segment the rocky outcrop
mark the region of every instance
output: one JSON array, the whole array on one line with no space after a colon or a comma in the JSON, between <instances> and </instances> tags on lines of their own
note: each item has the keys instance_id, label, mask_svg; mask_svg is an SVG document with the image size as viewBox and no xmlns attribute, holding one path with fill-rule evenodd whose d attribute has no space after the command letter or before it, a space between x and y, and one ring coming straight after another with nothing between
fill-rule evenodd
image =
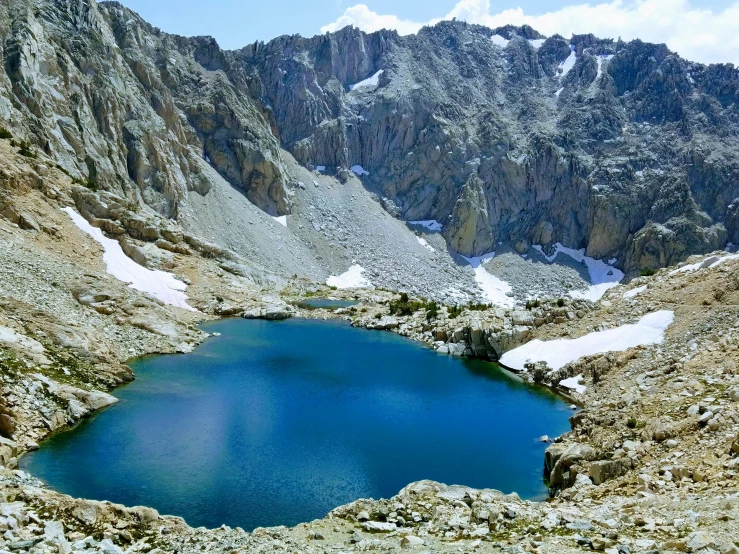
<instances>
[{"instance_id":1,"label":"rocky outcrop","mask_svg":"<svg viewBox=\"0 0 739 554\"><path fill-rule=\"evenodd\" d=\"M487 207L487 202L483 188L485 183L476 175L471 175L465 184L461 194L455 204L451 219L449 223L444 230L444 235L448 243L453 250L465 256L473 256L480 253L492 252L495 241Z\"/></svg>"},{"instance_id":2,"label":"rocky outcrop","mask_svg":"<svg viewBox=\"0 0 739 554\"><path fill-rule=\"evenodd\" d=\"M230 80L224 75L225 57L212 39L186 39L162 33L116 2L104 3L45 0L32 10L26 2L13 0L0 6L0 26L6 39L3 53L6 71L0 81L1 117L14 133L37 145L71 175L92 187L103 187L133 201L144 203L167 217L176 217L180 205L190 192L206 195L210 186L200 167L204 158L255 203L275 216L289 212L278 143L261 108L250 98L243 81Z\"/></svg>"}]
</instances>

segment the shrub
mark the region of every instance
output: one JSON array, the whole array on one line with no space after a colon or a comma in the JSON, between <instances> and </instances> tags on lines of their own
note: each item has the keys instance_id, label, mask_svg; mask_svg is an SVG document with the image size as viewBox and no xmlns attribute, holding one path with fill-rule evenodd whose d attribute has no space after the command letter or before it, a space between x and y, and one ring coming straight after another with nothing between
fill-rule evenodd
<instances>
[{"instance_id":1,"label":"shrub","mask_svg":"<svg viewBox=\"0 0 739 554\"><path fill-rule=\"evenodd\" d=\"M627 427L631 429L635 429L637 425L637 421L635 418L631 417L627 420Z\"/></svg>"},{"instance_id":2,"label":"shrub","mask_svg":"<svg viewBox=\"0 0 739 554\"><path fill-rule=\"evenodd\" d=\"M559 298L557 301L557 305L558 307L562 307L565 305L565 301L563 298Z\"/></svg>"},{"instance_id":3,"label":"shrub","mask_svg":"<svg viewBox=\"0 0 739 554\"><path fill-rule=\"evenodd\" d=\"M649 277L655 275L657 271L656 269L649 267L641 270L640 275L643 277Z\"/></svg>"},{"instance_id":4,"label":"shrub","mask_svg":"<svg viewBox=\"0 0 739 554\"><path fill-rule=\"evenodd\" d=\"M12 139L12 135L6 128L2 127L0 127L0 139Z\"/></svg>"},{"instance_id":5,"label":"shrub","mask_svg":"<svg viewBox=\"0 0 739 554\"><path fill-rule=\"evenodd\" d=\"M72 179L72 183L75 184L81 185L95 192L99 191L99 185L96 180L92 179L81 180L81 179L74 177Z\"/></svg>"},{"instance_id":6,"label":"shrub","mask_svg":"<svg viewBox=\"0 0 739 554\"><path fill-rule=\"evenodd\" d=\"M17 144L19 148L18 153L23 156L31 158L35 158L37 157L36 153L32 149L31 144L25 141L21 141L21 142Z\"/></svg>"},{"instance_id":7,"label":"shrub","mask_svg":"<svg viewBox=\"0 0 739 554\"><path fill-rule=\"evenodd\" d=\"M448 315L450 319L453 319L462 314L463 308L457 305L453 306L448 309Z\"/></svg>"},{"instance_id":8,"label":"shrub","mask_svg":"<svg viewBox=\"0 0 739 554\"><path fill-rule=\"evenodd\" d=\"M431 301L427 307L426 317L427 321L430 321L438 316L439 306L435 301Z\"/></svg>"},{"instance_id":9,"label":"shrub","mask_svg":"<svg viewBox=\"0 0 739 554\"><path fill-rule=\"evenodd\" d=\"M404 302L401 300L390 301L389 305L390 315L409 316L426 306L424 302L416 301L408 301Z\"/></svg>"},{"instance_id":10,"label":"shrub","mask_svg":"<svg viewBox=\"0 0 739 554\"><path fill-rule=\"evenodd\" d=\"M537 298L533 300L527 300L526 303L526 310L530 310L534 308L538 308L540 306L540 302Z\"/></svg>"},{"instance_id":11,"label":"shrub","mask_svg":"<svg viewBox=\"0 0 739 554\"><path fill-rule=\"evenodd\" d=\"M34 152L29 148L27 148L21 147L18 151L19 154L25 157L31 158L35 159L37 156L35 152Z\"/></svg>"}]
</instances>

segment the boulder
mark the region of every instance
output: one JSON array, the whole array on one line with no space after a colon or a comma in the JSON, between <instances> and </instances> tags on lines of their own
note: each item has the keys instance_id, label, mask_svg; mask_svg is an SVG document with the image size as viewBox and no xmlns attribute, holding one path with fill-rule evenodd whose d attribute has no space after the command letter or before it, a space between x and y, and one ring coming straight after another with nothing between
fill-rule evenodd
<instances>
[{"instance_id":1,"label":"boulder","mask_svg":"<svg viewBox=\"0 0 739 554\"><path fill-rule=\"evenodd\" d=\"M713 546L714 542L711 536L707 533L703 531L696 531L689 534L687 538L686 545L688 552L695 552Z\"/></svg>"},{"instance_id":2,"label":"boulder","mask_svg":"<svg viewBox=\"0 0 739 554\"><path fill-rule=\"evenodd\" d=\"M582 462L594 460L597 456L596 452L591 446L584 444L577 443L568 446L562 450L554 448L556 444L549 447L545 456L545 464L549 464L556 457L556 461L549 475L550 488L556 490L560 490L571 486L575 483L578 473L570 471L573 466L578 465Z\"/></svg>"},{"instance_id":3,"label":"boulder","mask_svg":"<svg viewBox=\"0 0 739 554\"><path fill-rule=\"evenodd\" d=\"M386 533L396 531L398 528L396 524L389 522L367 521L363 525L364 530L371 533L379 532Z\"/></svg>"},{"instance_id":4,"label":"boulder","mask_svg":"<svg viewBox=\"0 0 739 554\"><path fill-rule=\"evenodd\" d=\"M423 539L413 535L407 535L401 539L400 544L401 548L411 548L424 545Z\"/></svg>"},{"instance_id":5,"label":"boulder","mask_svg":"<svg viewBox=\"0 0 739 554\"><path fill-rule=\"evenodd\" d=\"M512 312L511 316L513 324L519 326L534 326L534 318L533 314L529 311L518 310Z\"/></svg>"},{"instance_id":6,"label":"boulder","mask_svg":"<svg viewBox=\"0 0 739 554\"><path fill-rule=\"evenodd\" d=\"M266 303L246 310L242 313L242 317L246 319L256 319L279 320L287 319L293 316L294 312L293 308L286 304L272 303Z\"/></svg>"},{"instance_id":7,"label":"boulder","mask_svg":"<svg viewBox=\"0 0 739 554\"><path fill-rule=\"evenodd\" d=\"M733 455L739 455L739 434L737 434L730 447L730 453Z\"/></svg>"},{"instance_id":8,"label":"boulder","mask_svg":"<svg viewBox=\"0 0 739 554\"><path fill-rule=\"evenodd\" d=\"M631 461L628 457L618 460L604 460L596 461L590 464L589 473L591 480L595 485L599 485L609 480L625 474L631 467Z\"/></svg>"},{"instance_id":9,"label":"boulder","mask_svg":"<svg viewBox=\"0 0 739 554\"><path fill-rule=\"evenodd\" d=\"M0 436L8 438L12 437L15 432L16 428L16 422L14 418L10 415L5 413L0 413Z\"/></svg>"}]
</instances>

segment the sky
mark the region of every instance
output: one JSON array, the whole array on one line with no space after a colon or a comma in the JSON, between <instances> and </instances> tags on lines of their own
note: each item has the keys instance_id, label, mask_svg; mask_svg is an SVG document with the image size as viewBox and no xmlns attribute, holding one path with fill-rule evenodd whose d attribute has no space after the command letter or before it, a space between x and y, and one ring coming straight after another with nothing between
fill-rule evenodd
<instances>
[{"instance_id":1,"label":"sky","mask_svg":"<svg viewBox=\"0 0 739 554\"><path fill-rule=\"evenodd\" d=\"M529 24L547 36L557 33L567 37L574 33L591 33L604 38L642 39L646 41L664 43L685 58L705 63L731 62L739 66L739 0L592 0L588 3L581 0L363 0L359 3L351 0L261 0L209 0L206 5L202 0L121 0L124 4L164 31L188 36L213 35L223 48L234 49L259 40L263 42L287 33L309 36L339 29L350 24L369 32L384 28L396 29L401 34L416 33L423 25L454 18L493 27L506 24Z\"/></svg>"}]
</instances>

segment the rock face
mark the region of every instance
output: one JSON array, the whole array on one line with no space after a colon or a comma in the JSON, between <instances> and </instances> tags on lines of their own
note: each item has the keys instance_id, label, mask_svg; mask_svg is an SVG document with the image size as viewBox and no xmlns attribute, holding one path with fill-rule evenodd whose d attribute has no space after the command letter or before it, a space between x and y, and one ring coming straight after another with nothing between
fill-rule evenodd
<instances>
[{"instance_id":1,"label":"rock face","mask_svg":"<svg viewBox=\"0 0 739 554\"><path fill-rule=\"evenodd\" d=\"M692 253L710 252L736 236L737 173L736 136L724 131L736 122L737 72L729 65L702 66L681 59L662 45L596 39L591 35L549 38L538 48L531 38L544 38L529 28L490 29L458 22L443 22L406 38L387 31L369 34L350 28L315 38L281 37L266 44L258 43L233 54L253 76L263 103L272 107L283 146L305 165L325 165L330 172L360 164L369 174L362 177L364 184L392 201L401 217L410 220L435 219L445 224L444 235L453 249L467 256L485 253L498 241L565 244L588 248L588 256L620 258L628 270L672 264ZM574 52L576 63L565 75L562 63ZM490 38L496 33L510 40L503 49ZM362 86L351 86L376 75Z\"/></svg>"},{"instance_id":2,"label":"rock face","mask_svg":"<svg viewBox=\"0 0 739 554\"><path fill-rule=\"evenodd\" d=\"M0 78L0 117L10 129L41 148L68 172L92 188L103 187L149 205L167 217L176 217L180 203L191 192L206 194L210 185L201 170L201 159L207 160L233 185L241 190L255 203L275 216L289 212L278 141L270 130L268 118L250 96L243 80L230 80L224 75L225 57L212 39L202 38L189 39L163 34L117 3L98 3L91 1L41 1L34 9L26 2L13 0L0 6L0 27L6 40L0 49L6 70Z\"/></svg>"},{"instance_id":3,"label":"rock face","mask_svg":"<svg viewBox=\"0 0 739 554\"><path fill-rule=\"evenodd\" d=\"M0 120L16 135L30 141L88 187L105 189L176 218L189 194L206 195L213 185L204 171L209 164L259 207L275 217L291 211L284 149L309 168L321 166L343 180L359 164L364 185L382 196L384 205L404 220L439 220L451 249L468 257L488 252L499 242L584 246L591 257L617 257L628 271L672 264L691 254L712 251L738 239L739 161L736 132L739 78L731 65L704 66L683 60L662 45L596 39L591 35L543 37L529 27L492 29L455 21L443 22L406 38L388 30L367 34L352 28L312 38L282 37L235 51L222 51L212 38L166 35L117 2L41 0L32 8L24 0L11 0L0 5L0 28L5 39L0 51L6 70L0 77ZM10 214L21 226L35 226L24 214ZM565 73L565 60L574 54L575 65ZM507 37L502 48L493 35Z\"/></svg>"}]
</instances>

